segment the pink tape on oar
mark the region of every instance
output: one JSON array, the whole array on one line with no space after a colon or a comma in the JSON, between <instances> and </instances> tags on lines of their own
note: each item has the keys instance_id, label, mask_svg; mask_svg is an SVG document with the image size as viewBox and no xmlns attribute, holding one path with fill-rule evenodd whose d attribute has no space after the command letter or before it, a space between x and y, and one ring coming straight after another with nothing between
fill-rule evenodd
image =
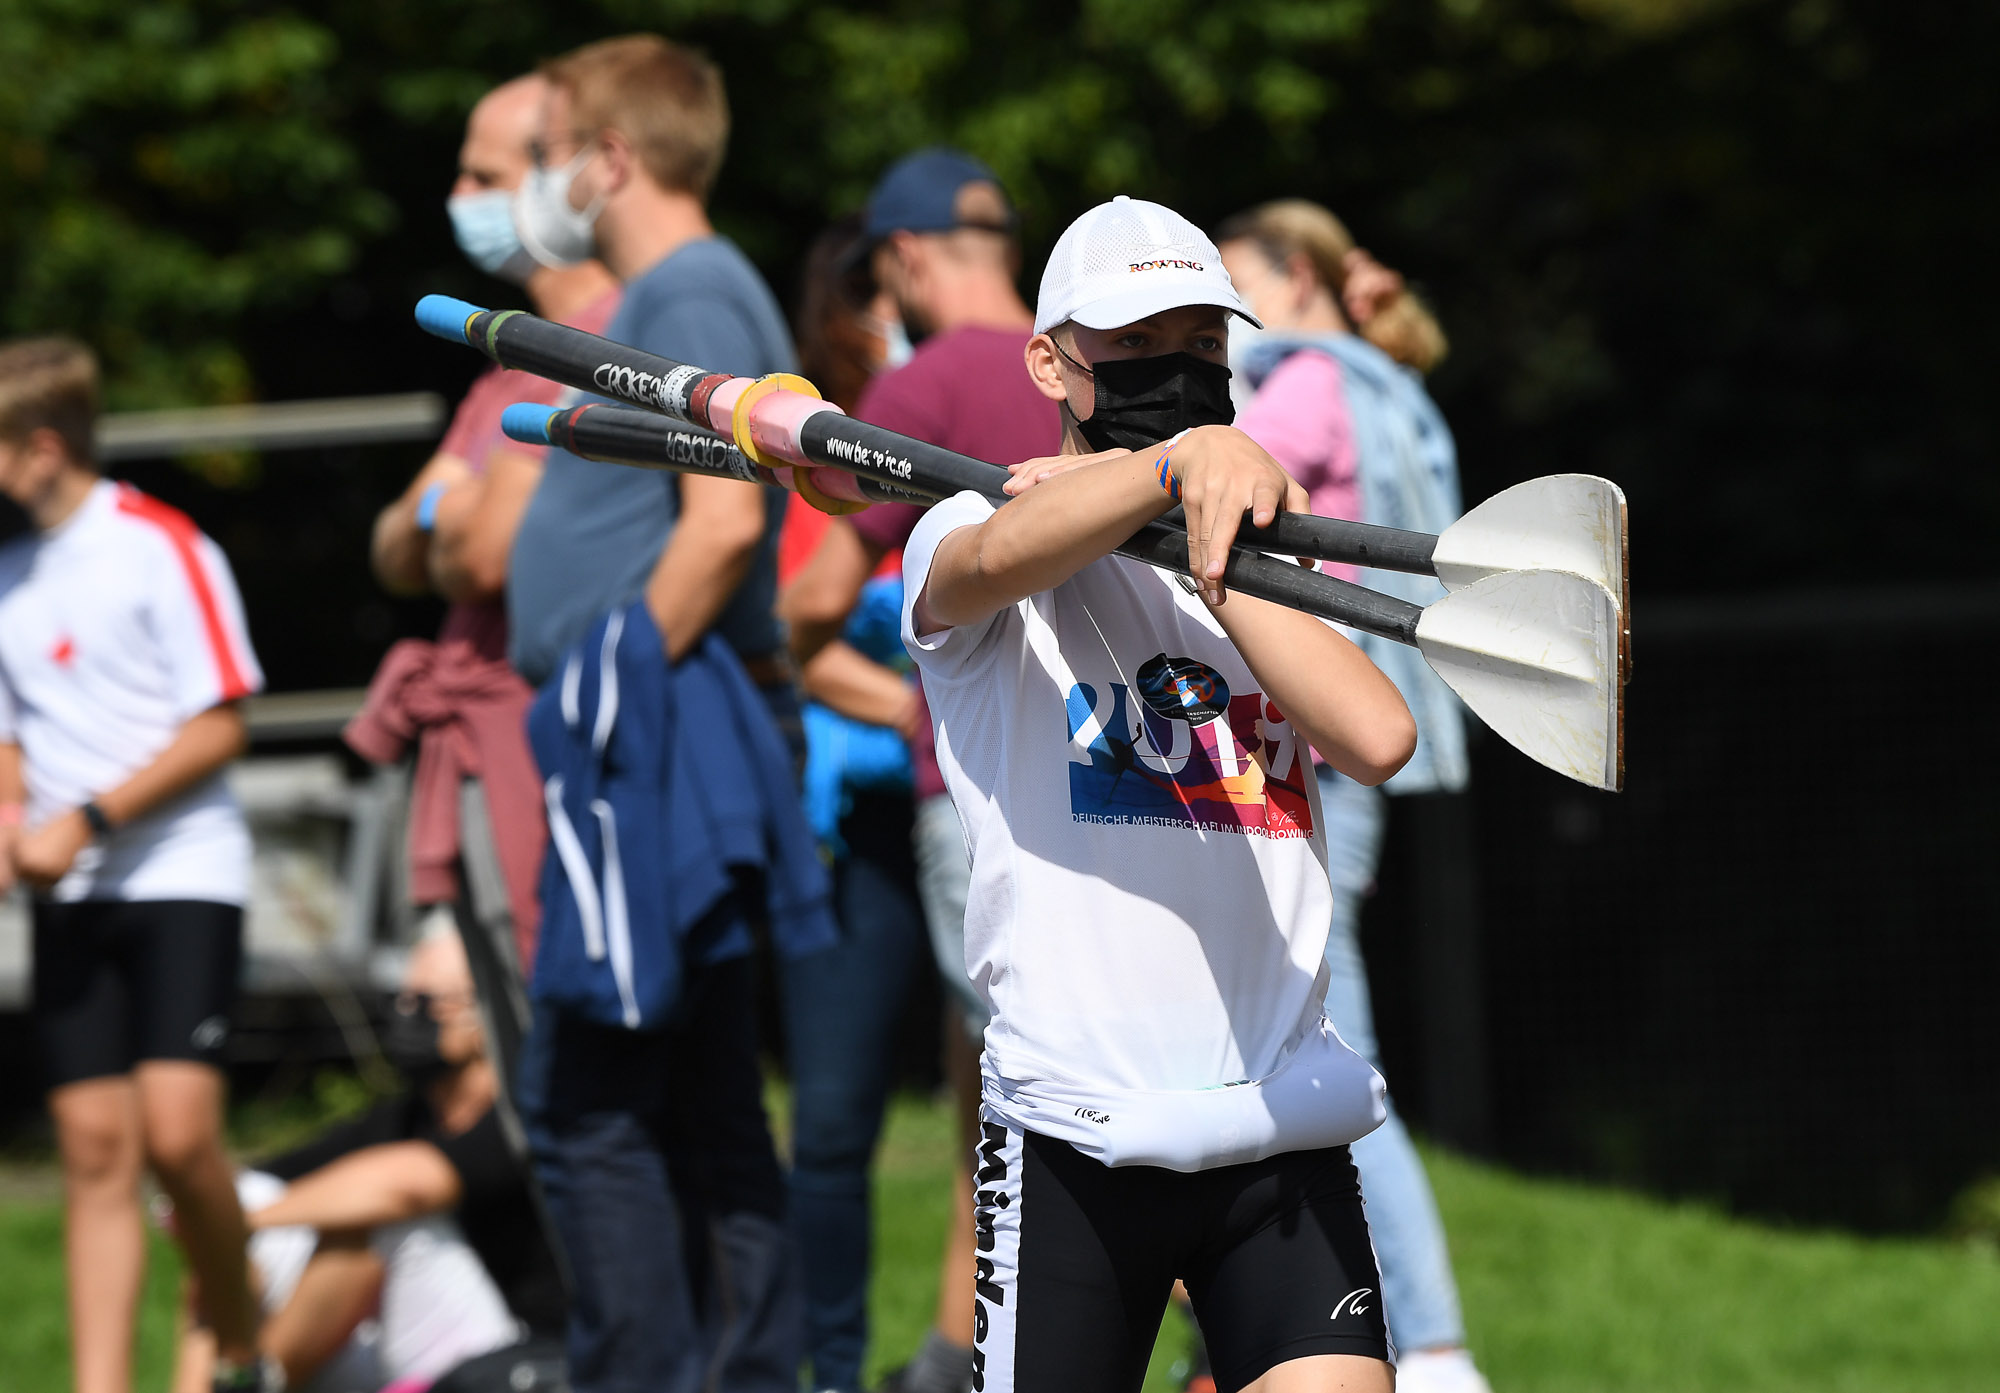
<instances>
[{"instance_id":1,"label":"pink tape on oar","mask_svg":"<svg viewBox=\"0 0 2000 1393\"><path fill-rule=\"evenodd\" d=\"M806 419L833 410L809 381L794 374L778 373L764 376L740 386L734 381L720 385L711 394L707 409L711 422L726 405L730 413L730 433L740 452L755 464L778 471L792 489L816 509L832 515L851 514L869 506L865 496L850 497L827 493L815 484L811 464L800 447L798 429Z\"/></svg>"},{"instance_id":2,"label":"pink tape on oar","mask_svg":"<svg viewBox=\"0 0 2000 1393\"><path fill-rule=\"evenodd\" d=\"M870 501L853 474L842 469L811 464L801 445L800 432L807 420L822 413L846 414L835 404L794 391L779 390L755 399L748 408L748 429L753 444L762 457L792 461L792 469L779 471L788 476L787 485L808 498L815 491L822 497L846 503L865 504ZM808 488L799 489L796 480L803 473Z\"/></svg>"},{"instance_id":3,"label":"pink tape on oar","mask_svg":"<svg viewBox=\"0 0 2000 1393\"><path fill-rule=\"evenodd\" d=\"M703 406L708 428L726 437L732 437L734 432L734 415L736 404L746 390L754 383L755 379L743 377L731 377L710 390Z\"/></svg>"},{"instance_id":4,"label":"pink tape on oar","mask_svg":"<svg viewBox=\"0 0 2000 1393\"><path fill-rule=\"evenodd\" d=\"M845 413L833 403L795 391L779 390L754 400L749 411L749 430L753 443L762 454L797 465L810 465L800 443L799 432L807 419L824 412ZM846 471L829 468L818 472L846 475Z\"/></svg>"},{"instance_id":5,"label":"pink tape on oar","mask_svg":"<svg viewBox=\"0 0 2000 1393\"><path fill-rule=\"evenodd\" d=\"M836 500L866 505L872 501L862 489L860 479L847 471L831 467L817 466L804 472L795 468L791 473L805 472L811 486L823 495Z\"/></svg>"},{"instance_id":6,"label":"pink tape on oar","mask_svg":"<svg viewBox=\"0 0 2000 1393\"><path fill-rule=\"evenodd\" d=\"M847 513L868 505L871 501L852 472L811 462L801 446L800 433L806 421L823 413L845 414L839 406L784 384L795 382L809 386L803 379L781 374L780 381L734 377L719 381L696 395L696 413L712 430L732 438L746 457L770 470L779 482L823 511Z\"/></svg>"}]
</instances>

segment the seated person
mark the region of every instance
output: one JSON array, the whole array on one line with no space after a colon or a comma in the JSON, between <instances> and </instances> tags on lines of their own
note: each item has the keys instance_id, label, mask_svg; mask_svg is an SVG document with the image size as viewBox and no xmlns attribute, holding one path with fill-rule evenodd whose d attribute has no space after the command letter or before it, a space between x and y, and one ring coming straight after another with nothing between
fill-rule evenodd
<instances>
[{"instance_id":1,"label":"seated person","mask_svg":"<svg viewBox=\"0 0 2000 1393\"><path fill-rule=\"evenodd\" d=\"M468 1359L512 1346L537 1363L558 1359L566 1309L558 1270L540 1225L526 1170L507 1140L496 1108L497 1077L488 1059L464 948L447 920L413 948L383 1047L412 1088L238 1178L252 1236L251 1257L265 1315L259 1349L282 1368L286 1387L324 1393L357 1393L390 1385L424 1387ZM204 1333L198 1331L184 1344L177 1389L206 1389Z\"/></svg>"}]
</instances>

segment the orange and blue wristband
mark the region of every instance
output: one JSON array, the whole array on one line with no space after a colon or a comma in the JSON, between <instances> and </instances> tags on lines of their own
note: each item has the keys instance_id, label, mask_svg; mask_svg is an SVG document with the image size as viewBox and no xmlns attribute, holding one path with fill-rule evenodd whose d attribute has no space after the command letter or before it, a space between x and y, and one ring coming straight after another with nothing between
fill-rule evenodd
<instances>
[{"instance_id":1,"label":"orange and blue wristband","mask_svg":"<svg viewBox=\"0 0 2000 1393\"><path fill-rule=\"evenodd\" d=\"M1187 433L1185 429L1168 440L1156 462L1158 480L1161 488L1176 504L1181 501L1181 488L1178 478L1173 474L1170 462L1172 450Z\"/></svg>"}]
</instances>

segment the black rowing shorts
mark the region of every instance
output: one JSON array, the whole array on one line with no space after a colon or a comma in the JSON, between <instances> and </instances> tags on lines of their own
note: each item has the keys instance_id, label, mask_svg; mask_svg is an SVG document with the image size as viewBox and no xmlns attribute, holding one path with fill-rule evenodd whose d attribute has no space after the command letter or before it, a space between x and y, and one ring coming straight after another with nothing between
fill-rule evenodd
<instances>
[{"instance_id":1,"label":"black rowing shorts","mask_svg":"<svg viewBox=\"0 0 2000 1393\"><path fill-rule=\"evenodd\" d=\"M242 955L243 911L239 906L206 901L85 901L60 903L38 900L33 905L33 1013L46 1086L51 1089L87 1079L128 1073L142 1060L184 1060L217 1064L229 1032Z\"/></svg>"},{"instance_id":2,"label":"black rowing shorts","mask_svg":"<svg viewBox=\"0 0 2000 1393\"><path fill-rule=\"evenodd\" d=\"M1138 1393L1175 1278L1186 1282L1221 1393L1234 1393L1283 1362L1324 1353L1389 1358L1376 1261L1365 1220L1357 1174L1344 1145L1190 1174L1143 1166L1107 1167L1062 1142L1012 1128L985 1117L976 1173L977 1237L974 1390L989 1393Z\"/></svg>"}]
</instances>

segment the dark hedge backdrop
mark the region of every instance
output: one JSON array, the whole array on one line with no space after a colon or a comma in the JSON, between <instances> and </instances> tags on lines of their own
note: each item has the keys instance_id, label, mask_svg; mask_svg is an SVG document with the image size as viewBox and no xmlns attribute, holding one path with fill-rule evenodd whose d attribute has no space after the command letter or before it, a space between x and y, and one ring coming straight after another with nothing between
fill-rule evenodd
<instances>
[{"instance_id":1,"label":"dark hedge backdrop","mask_svg":"<svg viewBox=\"0 0 2000 1393\"><path fill-rule=\"evenodd\" d=\"M991 161L1022 202L1030 270L1071 215L1115 191L1159 198L1208 225L1255 200L1292 193L1322 200L1431 296L1455 345L1433 386L1458 435L1470 499L1536 474L1587 469L1623 483L1635 518L1637 667L1627 795L1588 796L1487 743L1460 813L1398 809L1399 841L1369 922L1392 1078L1418 1120L1522 1162L1715 1196L1769 1213L1901 1227L1935 1224L1953 1192L2000 1163L1993 931L2000 919L1991 670L2000 491L1988 334L1995 304L1996 121L2000 7L1925 0L989 0L977 5L742 0L335 0L293 7L228 0L0 0L0 329L81 332L105 352L119 406L463 388L478 361L416 332L409 309L426 290L503 304L509 293L457 257L441 210L465 110L485 87L579 41L645 26L706 47L728 73L737 126L714 212L788 299L800 250L823 221L856 205L884 163L924 140L957 141ZM433 608L384 600L362 565L367 522L423 454L407 448L137 464L138 481L193 511L231 550L276 687L359 684L389 639L431 627ZM1452 844L1481 919L1468 927L1418 858ZM1475 1012L1423 1010L1442 982ZM1435 1081L1490 1080L1470 1102ZM1760 611L1746 596L1808 594Z\"/></svg>"}]
</instances>

